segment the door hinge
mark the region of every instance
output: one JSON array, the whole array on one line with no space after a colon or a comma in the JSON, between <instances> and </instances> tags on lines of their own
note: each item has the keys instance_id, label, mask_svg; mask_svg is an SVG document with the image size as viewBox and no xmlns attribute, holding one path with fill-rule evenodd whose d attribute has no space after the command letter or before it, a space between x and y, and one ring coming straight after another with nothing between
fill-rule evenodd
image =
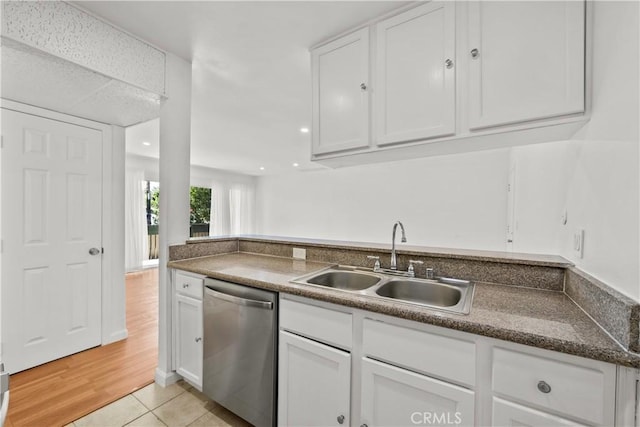
<instances>
[{"instance_id":1,"label":"door hinge","mask_svg":"<svg viewBox=\"0 0 640 427\"><path fill-rule=\"evenodd\" d=\"M104 249L102 246L101 251L101 253L104 254Z\"/></svg>"}]
</instances>

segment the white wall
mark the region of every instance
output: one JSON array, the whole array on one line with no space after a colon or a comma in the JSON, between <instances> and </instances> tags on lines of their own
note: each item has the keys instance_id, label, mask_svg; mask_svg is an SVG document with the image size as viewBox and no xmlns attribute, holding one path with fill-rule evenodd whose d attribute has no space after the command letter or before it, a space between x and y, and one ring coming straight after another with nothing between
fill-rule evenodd
<instances>
[{"instance_id":1,"label":"white wall","mask_svg":"<svg viewBox=\"0 0 640 427\"><path fill-rule=\"evenodd\" d=\"M385 243L390 243L392 224L400 219L406 227L408 243L418 245L497 250L506 250L506 196L508 157L507 149L481 152L354 167L341 169L291 173L287 175L262 177L258 179L257 202L258 232L263 234Z\"/></svg>"},{"instance_id":2,"label":"white wall","mask_svg":"<svg viewBox=\"0 0 640 427\"><path fill-rule=\"evenodd\" d=\"M211 187L213 183L219 182L226 184L242 183L244 184L255 185L256 179L254 176L247 175L205 167L192 165L190 168L190 186ZM137 170L142 170L146 179L152 181L159 181L159 159L127 153L126 158L126 167Z\"/></svg>"},{"instance_id":3,"label":"white wall","mask_svg":"<svg viewBox=\"0 0 640 427\"><path fill-rule=\"evenodd\" d=\"M258 178L258 232L264 234L389 243L392 222L399 218L406 224L409 243L422 245L493 250L506 250L507 204L506 187L510 165L516 164L516 230L513 251L564 255L584 270L633 298L640 299L639 206L639 89L638 2L594 2L593 43L593 108L591 120L571 141L532 145L501 150L437 157L390 163ZM573 234L577 228L585 228L584 259L577 258L572 250ZM567 225L563 225L560 220L565 209L568 215Z\"/></svg>"},{"instance_id":4,"label":"white wall","mask_svg":"<svg viewBox=\"0 0 640 427\"><path fill-rule=\"evenodd\" d=\"M127 152L125 162L127 170L139 170L143 171L145 179L150 181L159 182L159 159L155 158L142 156L134 154Z\"/></svg>"},{"instance_id":5,"label":"white wall","mask_svg":"<svg viewBox=\"0 0 640 427\"><path fill-rule=\"evenodd\" d=\"M635 299L640 299L640 234L639 119L640 115L639 56L639 2L594 2L593 75L593 110L591 119L572 141L513 148L517 171L517 225L514 249L539 252L546 251L560 254L574 262L577 266ZM572 250L573 236L577 229L585 229L584 258ZM563 225L560 220L564 209L567 213L567 224Z\"/></svg>"}]
</instances>

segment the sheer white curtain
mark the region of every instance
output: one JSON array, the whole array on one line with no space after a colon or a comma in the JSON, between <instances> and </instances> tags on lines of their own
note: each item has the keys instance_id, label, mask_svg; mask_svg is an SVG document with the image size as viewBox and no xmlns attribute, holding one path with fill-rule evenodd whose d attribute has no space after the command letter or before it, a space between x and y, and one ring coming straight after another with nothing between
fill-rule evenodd
<instances>
[{"instance_id":1,"label":"sheer white curtain","mask_svg":"<svg viewBox=\"0 0 640 427\"><path fill-rule=\"evenodd\" d=\"M137 170L127 170L125 174L125 267L126 271L130 271L140 269L143 265L143 261L148 259L148 234L146 218L146 209L144 187L145 180L143 171Z\"/></svg>"},{"instance_id":2,"label":"sheer white curtain","mask_svg":"<svg viewBox=\"0 0 640 427\"><path fill-rule=\"evenodd\" d=\"M254 229L255 189L254 185L242 183L236 183L230 184L223 182L213 182L212 187L210 235L213 236L247 234L252 234Z\"/></svg>"},{"instance_id":3,"label":"sheer white curtain","mask_svg":"<svg viewBox=\"0 0 640 427\"><path fill-rule=\"evenodd\" d=\"M229 223L228 185L222 182L213 182L212 185L210 231L210 236L218 236L230 234Z\"/></svg>"},{"instance_id":4,"label":"sheer white curtain","mask_svg":"<svg viewBox=\"0 0 640 427\"><path fill-rule=\"evenodd\" d=\"M234 235L245 234L252 234L254 231L254 217L255 191L253 186L248 184L233 184L229 191L230 232Z\"/></svg>"}]
</instances>

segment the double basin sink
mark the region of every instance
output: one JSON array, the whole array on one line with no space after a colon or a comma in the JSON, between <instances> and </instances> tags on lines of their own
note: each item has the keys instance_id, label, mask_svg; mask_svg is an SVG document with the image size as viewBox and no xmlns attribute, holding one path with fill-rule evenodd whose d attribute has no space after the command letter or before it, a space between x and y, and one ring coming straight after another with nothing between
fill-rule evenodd
<instances>
[{"instance_id":1,"label":"double basin sink","mask_svg":"<svg viewBox=\"0 0 640 427\"><path fill-rule=\"evenodd\" d=\"M356 267L344 266L334 266L292 280L293 283L326 287L393 301L406 303L459 314L469 314L473 295L474 284L468 281L448 278L428 279L405 277L399 277Z\"/></svg>"}]
</instances>

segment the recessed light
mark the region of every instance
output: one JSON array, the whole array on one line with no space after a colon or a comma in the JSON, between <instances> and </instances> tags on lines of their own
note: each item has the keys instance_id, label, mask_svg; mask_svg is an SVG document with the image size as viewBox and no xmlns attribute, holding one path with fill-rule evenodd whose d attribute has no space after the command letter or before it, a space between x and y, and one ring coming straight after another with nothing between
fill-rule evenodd
<instances>
[{"instance_id":1,"label":"recessed light","mask_svg":"<svg viewBox=\"0 0 640 427\"><path fill-rule=\"evenodd\" d=\"M300 165L297 163L293 163L292 165L293 167L297 167Z\"/></svg>"},{"instance_id":2,"label":"recessed light","mask_svg":"<svg viewBox=\"0 0 640 427\"><path fill-rule=\"evenodd\" d=\"M262 171L266 170L265 169L265 167L261 166L259 169Z\"/></svg>"},{"instance_id":3,"label":"recessed light","mask_svg":"<svg viewBox=\"0 0 640 427\"><path fill-rule=\"evenodd\" d=\"M303 127L301 129L300 127L300 132L303 133L309 133L309 128Z\"/></svg>"},{"instance_id":4,"label":"recessed light","mask_svg":"<svg viewBox=\"0 0 640 427\"><path fill-rule=\"evenodd\" d=\"M149 146L152 144L149 142L145 141L141 143L145 146Z\"/></svg>"}]
</instances>

